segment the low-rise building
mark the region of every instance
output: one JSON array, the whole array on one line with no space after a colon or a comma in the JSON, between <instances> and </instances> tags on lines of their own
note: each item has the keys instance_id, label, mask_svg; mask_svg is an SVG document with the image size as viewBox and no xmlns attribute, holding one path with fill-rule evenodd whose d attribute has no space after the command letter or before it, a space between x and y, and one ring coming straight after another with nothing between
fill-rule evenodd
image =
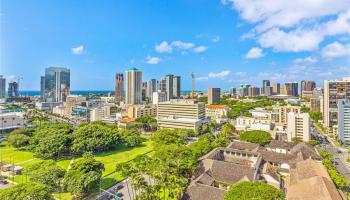
<instances>
[{"instance_id":1,"label":"low-rise building","mask_svg":"<svg viewBox=\"0 0 350 200\"><path fill-rule=\"evenodd\" d=\"M130 105L129 107L128 105L127 116L130 118L135 118L135 119L139 117L148 116L156 116L157 114L157 107L153 105Z\"/></svg>"},{"instance_id":2,"label":"low-rise building","mask_svg":"<svg viewBox=\"0 0 350 200\"><path fill-rule=\"evenodd\" d=\"M219 119L225 117L227 117L228 112L231 110L228 106L224 105L206 105L205 108L205 113L206 117L208 117L212 119Z\"/></svg>"},{"instance_id":3,"label":"low-rise building","mask_svg":"<svg viewBox=\"0 0 350 200\"><path fill-rule=\"evenodd\" d=\"M25 127L25 125L24 112L7 112L3 113L0 113L0 132L7 132L16 129Z\"/></svg>"}]
</instances>

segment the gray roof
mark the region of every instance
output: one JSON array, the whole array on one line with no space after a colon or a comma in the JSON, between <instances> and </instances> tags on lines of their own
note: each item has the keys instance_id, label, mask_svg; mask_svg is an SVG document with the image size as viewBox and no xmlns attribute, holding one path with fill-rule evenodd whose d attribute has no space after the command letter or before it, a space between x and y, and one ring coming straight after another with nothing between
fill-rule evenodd
<instances>
[{"instance_id":1,"label":"gray roof","mask_svg":"<svg viewBox=\"0 0 350 200\"><path fill-rule=\"evenodd\" d=\"M256 170L254 168L247 166L228 162L220 161L215 160L212 165L209 171L210 171L210 175L216 180L227 184L232 184L237 182L241 180L245 177L246 177L251 181L255 180L254 179L254 175Z\"/></svg>"},{"instance_id":2,"label":"gray roof","mask_svg":"<svg viewBox=\"0 0 350 200\"><path fill-rule=\"evenodd\" d=\"M185 199L198 200L220 200L224 199L224 195L226 192L225 190L218 188L200 184L199 184L196 183L188 187L188 190L187 190Z\"/></svg>"},{"instance_id":3,"label":"gray roof","mask_svg":"<svg viewBox=\"0 0 350 200\"><path fill-rule=\"evenodd\" d=\"M322 158L317 152L314 148L314 147L310 145L303 142L301 142L297 144L291 149L291 153L294 154L301 154L304 160L310 158L317 160L321 160Z\"/></svg>"},{"instance_id":4,"label":"gray roof","mask_svg":"<svg viewBox=\"0 0 350 200\"><path fill-rule=\"evenodd\" d=\"M245 142L237 141L233 141L228 147L228 148L241 150L250 151L257 151L257 150L259 147L259 145L254 143Z\"/></svg>"},{"instance_id":5,"label":"gray roof","mask_svg":"<svg viewBox=\"0 0 350 200\"><path fill-rule=\"evenodd\" d=\"M265 145L265 147L273 148L277 148L288 149L288 150L292 149L295 145L295 143L283 141L276 140L272 140L271 142Z\"/></svg>"}]
</instances>

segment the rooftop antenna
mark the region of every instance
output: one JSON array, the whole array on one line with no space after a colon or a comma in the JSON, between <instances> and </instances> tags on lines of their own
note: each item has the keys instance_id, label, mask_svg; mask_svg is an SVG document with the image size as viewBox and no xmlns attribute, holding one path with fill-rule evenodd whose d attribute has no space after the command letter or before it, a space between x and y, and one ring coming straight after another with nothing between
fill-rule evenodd
<instances>
[{"instance_id":1,"label":"rooftop antenna","mask_svg":"<svg viewBox=\"0 0 350 200\"><path fill-rule=\"evenodd\" d=\"M191 97L194 98L194 94L195 84L195 76L194 72L191 73L192 83L192 90Z\"/></svg>"}]
</instances>

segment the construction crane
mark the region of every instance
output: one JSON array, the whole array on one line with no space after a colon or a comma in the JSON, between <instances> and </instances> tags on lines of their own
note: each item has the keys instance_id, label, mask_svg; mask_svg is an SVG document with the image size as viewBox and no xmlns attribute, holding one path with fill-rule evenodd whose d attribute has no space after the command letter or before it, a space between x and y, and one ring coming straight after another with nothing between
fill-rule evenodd
<instances>
[{"instance_id":1,"label":"construction crane","mask_svg":"<svg viewBox=\"0 0 350 200\"><path fill-rule=\"evenodd\" d=\"M194 72L191 73L192 83L192 90L191 97L194 98L195 84L195 76Z\"/></svg>"}]
</instances>

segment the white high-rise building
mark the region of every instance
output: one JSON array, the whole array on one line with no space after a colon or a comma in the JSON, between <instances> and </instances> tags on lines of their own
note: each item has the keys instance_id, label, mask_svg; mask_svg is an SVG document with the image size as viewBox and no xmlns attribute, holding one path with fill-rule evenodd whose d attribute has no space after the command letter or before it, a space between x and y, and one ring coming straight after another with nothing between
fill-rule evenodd
<instances>
[{"instance_id":1,"label":"white high-rise building","mask_svg":"<svg viewBox=\"0 0 350 200\"><path fill-rule=\"evenodd\" d=\"M350 100L339 100L338 103L338 131L339 139L343 142L347 144L350 144Z\"/></svg>"},{"instance_id":2,"label":"white high-rise building","mask_svg":"<svg viewBox=\"0 0 350 200\"><path fill-rule=\"evenodd\" d=\"M165 102L167 99L166 92L163 92L159 91L157 92L153 92L152 98L152 102L153 104L157 104L161 102Z\"/></svg>"},{"instance_id":3,"label":"white high-rise building","mask_svg":"<svg viewBox=\"0 0 350 200\"><path fill-rule=\"evenodd\" d=\"M152 101L153 95L153 93L157 91L157 81L156 79L152 79L148 81L147 84L146 97L151 101Z\"/></svg>"},{"instance_id":4,"label":"white high-rise building","mask_svg":"<svg viewBox=\"0 0 350 200\"><path fill-rule=\"evenodd\" d=\"M130 69L126 71L126 90L125 103L133 105L134 104L142 104L142 71L139 70L135 68L130 68Z\"/></svg>"},{"instance_id":5,"label":"white high-rise building","mask_svg":"<svg viewBox=\"0 0 350 200\"><path fill-rule=\"evenodd\" d=\"M288 115L287 129L287 133L288 141L292 141L293 138L299 138L306 142L310 141L310 119L309 114L305 113L300 113L300 114L292 112L289 112Z\"/></svg>"}]
</instances>

